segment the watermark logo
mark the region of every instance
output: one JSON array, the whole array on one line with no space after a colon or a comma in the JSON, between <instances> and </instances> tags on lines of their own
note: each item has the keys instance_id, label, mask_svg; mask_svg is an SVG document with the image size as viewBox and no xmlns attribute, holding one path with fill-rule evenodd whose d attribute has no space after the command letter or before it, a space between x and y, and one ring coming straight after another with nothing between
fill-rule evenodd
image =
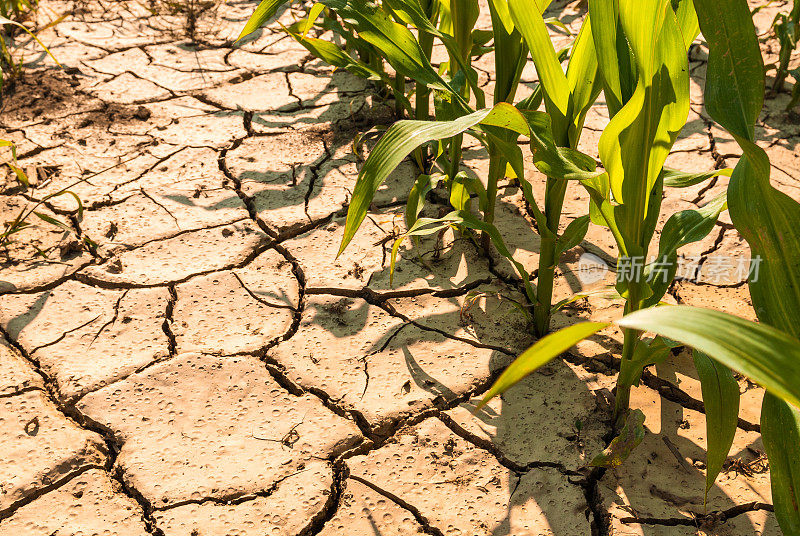
<instances>
[{"instance_id":1,"label":"watermark logo","mask_svg":"<svg viewBox=\"0 0 800 536\"><path fill-rule=\"evenodd\" d=\"M721 255L701 256L682 256L677 259L661 258L653 256L649 259L641 256L621 257L617 260L616 273L616 280L623 282L657 282L668 283L672 279L716 285L735 284L745 280L757 281L762 260L760 256L752 257L734 257ZM574 272L581 284L586 286L601 282L612 268L597 255L585 251L579 259L577 268Z\"/></svg>"},{"instance_id":2,"label":"watermark logo","mask_svg":"<svg viewBox=\"0 0 800 536\"><path fill-rule=\"evenodd\" d=\"M609 269L608 265L598 256L589 252L585 252L579 258L577 271L575 272L578 279L584 286L596 283L604 279Z\"/></svg>"}]
</instances>

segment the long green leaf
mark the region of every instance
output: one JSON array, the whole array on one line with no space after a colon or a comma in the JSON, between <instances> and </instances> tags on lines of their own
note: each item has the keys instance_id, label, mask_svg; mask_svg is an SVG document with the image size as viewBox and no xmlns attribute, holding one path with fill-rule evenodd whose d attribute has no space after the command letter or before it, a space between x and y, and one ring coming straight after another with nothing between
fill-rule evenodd
<instances>
[{"instance_id":1,"label":"long green leaf","mask_svg":"<svg viewBox=\"0 0 800 536\"><path fill-rule=\"evenodd\" d=\"M487 125L511 129L522 134L529 132L526 120L517 109L506 103L501 103L490 109L484 109L451 121L399 121L390 127L369 155L358 176L347 215L344 236L337 255L342 253L355 234L366 216L368 209L377 190L387 177L402 161L412 151L419 146L430 141L453 137L482 123Z\"/></svg>"},{"instance_id":2,"label":"long green leaf","mask_svg":"<svg viewBox=\"0 0 800 536\"><path fill-rule=\"evenodd\" d=\"M568 327L544 337L535 344L526 350L509 366L486 394L476 408L478 410L494 397L501 394L540 367L561 354L579 342L606 327L610 323L598 322L582 322Z\"/></svg>"},{"instance_id":3,"label":"long green leaf","mask_svg":"<svg viewBox=\"0 0 800 536\"><path fill-rule=\"evenodd\" d=\"M246 36L254 32L260 28L271 18L275 15L280 6L292 0L262 0L257 7L253 14L248 20L237 39L237 42Z\"/></svg>"},{"instance_id":4,"label":"long green leaf","mask_svg":"<svg viewBox=\"0 0 800 536\"><path fill-rule=\"evenodd\" d=\"M754 262L761 262L760 270L751 270L749 284L752 303L760 321L800 338L800 269L800 225L800 204L771 186L769 178L769 162L766 153L754 143L754 127L763 105L765 80L763 62L756 33L747 2L743 0L694 0L701 29L709 47L709 59L705 92L705 106L711 117L729 131L742 148L744 155L735 168L728 189L730 215L734 225L749 244ZM797 411L767 396L762 407L762 436L772 469L771 484L777 518L785 534L800 535L800 458L798 454Z\"/></svg>"},{"instance_id":5,"label":"long green leaf","mask_svg":"<svg viewBox=\"0 0 800 536\"><path fill-rule=\"evenodd\" d=\"M733 442L737 427L740 396L739 386L729 368L711 359L700 351L693 351L693 358L700 382L706 418L707 451L706 488L705 493L706 501L708 493L722 469Z\"/></svg>"},{"instance_id":6,"label":"long green leaf","mask_svg":"<svg viewBox=\"0 0 800 536\"><path fill-rule=\"evenodd\" d=\"M796 406L800 406L800 340L767 325L755 323L726 313L703 308L684 306L664 306L638 311L624 317L618 323L621 327L652 332L687 345L703 352L710 357L747 376L770 392Z\"/></svg>"},{"instance_id":7,"label":"long green leaf","mask_svg":"<svg viewBox=\"0 0 800 536\"><path fill-rule=\"evenodd\" d=\"M508 3L514 24L524 38L530 50L541 84L544 89L544 96L547 110L551 115L556 126L555 131L559 133L567 131L567 119L569 103L569 84L554 49L543 18L541 12L537 9L533 9L530 0L509 0Z\"/></svg>"},{"instance_id":8,"label":"long green leaf","mask_svg":"<svg viewBox=\"0 0 800 536\"><path fill-rule=\"evenodd\" d=\"M797 497L800 496L800 444L800 411L776 397L766 393L762 404L761 425L762 440L769 460L770 476L772 483L772 498L775 509L775 515L784 534L788 536L800 535L800 517L798 513Z\"/></svg>"}]
</instances>

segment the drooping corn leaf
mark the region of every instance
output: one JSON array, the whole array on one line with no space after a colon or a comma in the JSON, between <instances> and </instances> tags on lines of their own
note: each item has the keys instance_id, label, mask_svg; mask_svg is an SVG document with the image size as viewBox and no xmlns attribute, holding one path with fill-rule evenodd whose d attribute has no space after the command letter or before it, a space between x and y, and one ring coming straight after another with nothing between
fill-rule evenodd
<instances>
[{"instance_id":1,"label":"drooping corn leaf","mask_svg":"<svg viewBox=\"0 0 800 536\"><path fill-rule=\"evenodd\" d=\"M515 129L521 133L526 133L528 128L524 118L514 107L506 103L501 103L490 109L484 109L451 121L400 121L392 125L373 149L358 176L347 215L344 235L338 254L342 253L363 221L377 189L406 156L419 146L430 141L453 137L481 123Z\"/></svg>"},{"instance_id":2,"label":"drooping corn leaf","mask_svg":"<svg viewBox=\"0 0 800 536\"><path fill-rule=\"evenodd\" d=\"M610 324L605 322L581 322L565 328L557 332L546 335L525 351L506 369L478 404L476 412L494 397L501 394L543 365L555 358L582 340L596 333Z\"/></svg>"},{"instance_id":3,"label":"drooping corn leaf","mask_svg":"<svg viewBox=\"0 0 800 536\"><path fill-rule=\"evenodd\" d=\"M723 169L706 172L693 173L680 171L667 168L663 168L661 172L661 176L664 182L664 187L679 188L689 187L719 176L726 176L730 177L733 169Z\"/></svg>"},{"instance_id":4,"label":"drooping corn leaf","mask_svg":"<svg viewBox=\"0 0 800 536\"><path fill-rule=\"evenodd\" d=\"M733 442L737 427L740 395L739 386L729 368L711 359L703 353L695 350L693 354L694 363L700 380L703 401L705 406L707 446L707 461L705 499L722 469Z\"/></svg>"},{"instance_id":5,"label":"drooping corn leaf","mask_svg":"<svg viewBox=\"0 0 800 536\"><path fill-rule=\"evenodd\" d=\"M257 7L253 14L248 20L237 39L237 42L243 38L259 29L270 19L275 15L279 7L293 0L262 0Z\"/></svg>"},{"instance_id":6,"label":"drooping corn leaf","mask_svg":"<svg viewBox=\"0 0 800 536\"><path fill-rule=\"evenodd\" d=\"M709 59L705 92L706 109L713 118L732 134L744 153L731 176L728 191L730 215L734 225L749 244L754 262L760 263L760 270L750 270L749 285L752 302L759 320L796 337L800 336L800 269L800 225L800 204L771 186L769 178L769 162L766 153L754 143L754 126L763 106L764 86L764 70L758 40L746 0L694 0L701 29L709 47ZM786 534L800 534L800 457L797 452L797 408L767 396L762 407L762 436L765 446L770 445L767 454L772 468L771 485L776 518ZM785 440L795 433L794 444Z\"/></svg>"},{"instance_id":7,"label":"drooping corn leaf","mask_svg":"<svg viewBox=\"0 0 800 536\"><path fill-rule=\"evenodd\" d=\"M800 406L800 341L793 337L768 325L756 323L725 313L713 310L686 306L664 306L637 311L622 318L618 323L621 327L652 332L700 350L712 358L745 375L769 391L796 406Z\"/></svg>"},{"instance_id":8,"label":"drooping corn leaf","mask_svg":"<svg viewBox=\"0 0 800 536\"><path fill-rule=\"evenodd\" d=\"M795 514L797 507L796 499L800 494L800 436L800 410L766 392L762 403L761 424L762 439L768 457L772 487L772 495L776 517L784 534L793 536L800 533L800 522Z\"/></svg>"}]
</instances>

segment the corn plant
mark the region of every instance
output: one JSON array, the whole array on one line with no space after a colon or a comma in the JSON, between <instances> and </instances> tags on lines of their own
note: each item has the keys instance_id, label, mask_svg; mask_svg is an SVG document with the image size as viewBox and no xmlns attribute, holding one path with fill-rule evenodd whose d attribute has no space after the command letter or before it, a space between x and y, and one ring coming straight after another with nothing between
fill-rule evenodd
<instances>
[{"instance_id":1,"label":"corn plant","mask_svg":"<svg viewBox=\"0 0 800 536\"><path fill-rule=\"evenodd\" d=\"M38 38L34 33L18 21L35 7L35 3L28 0L0 0L0 102L2 98L2 92L4 84L9 78L13 80L20 75L22 68L22 58L15 60L12 53L11 41L14 36L13 32L20 30L26 33L35 40L50 57L60 66L58 62L48 49ZM59 21L54 21L50 25L57 23Z\"/></svg>"},{"instance_id":2,"label":"corn plant","mask_svg":"<svg viewBox=\"0 0 800 536\"><path fill-rule=\"evenodd\" d=\"M776 518L785 534L800 534L800 351L800 329L795 321L800 317L800 255L795 247L800 238L796 223L800 218L800 205L770 185L768 155L754 143L754 125L763 105L764 72L755 32L745 0L695 0L700 24L710 49L706 98L707 112L732 134L745 153L731 175L728 191L730 214L736 228L747 240L755 258L763 261L757 275L751 270L748 283L760 325L720 312L683 306L665 306L632 310L629 284L622 286L628 293L628 314L616 323L625 330L628 346L631 333L652 332L658 337L647 345L637 344L630 359L623 355L617 391L618 411L620 390L635 370L667 358L669 346L680 343L695 347L695 362L706 407L708 446L706 494L713 484L730 449L737 425L739 392L728 367L742 373L766 389L761 415L762 437L769 458ZM608 327L609 323L582 322L548 336L524 352L503 374L482 400L482 405L582 339ZM627 420L616 442L627 442L627 451L642 439L641 421L641 414ZM626 450L609 448L592 462L604 466L620 463L619 453ZM620 0L620 19L626 29L626 19L631 2ZM597 211L613 213L597 195ZM641 48L629 41L635 59L641 56ZM648 10L656 5L664 2L648 2ZM624 138L614 142L624 148ZM616 117L624 113L628 104L622 107ZM621 190L621 200L628 191Z\"/></svg>"},{"instance_id":3,"label":"corn plant","mask_svg":"<svg viewBox=\"0 0 800 536\"><path fill-rule=\"evenodd\" d=\"M795 80L795 84L793 88L791 101L787 106L787 110L793 108L800 100L800 68L789 70L791 57L800 41L800 2L794 1L793 6L790 12L777 14L773 21L772 28L780 46L778 62L774 66L776 71L773 86L774 91L783 91L787 75L791 74Z\"/></svg>"}]
</instances>

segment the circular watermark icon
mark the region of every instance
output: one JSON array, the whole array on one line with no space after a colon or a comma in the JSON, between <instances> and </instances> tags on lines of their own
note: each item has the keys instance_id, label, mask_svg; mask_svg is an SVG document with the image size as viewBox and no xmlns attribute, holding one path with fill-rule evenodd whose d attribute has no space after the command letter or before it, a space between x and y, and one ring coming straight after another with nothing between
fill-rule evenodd
<instances>
[{"instance_id":1,"label":"circular watermark icon","mask_svg":"<svg viewBox=\"0 0 800 536\"><path fill-rule=\"evenodd\" d=\"M589 252L584 252L579 258L577 270L575 272L578 279L584 286L596 283L604 279L609 269L607 264L598 256Z\"/></svg>"}]
</instances>

